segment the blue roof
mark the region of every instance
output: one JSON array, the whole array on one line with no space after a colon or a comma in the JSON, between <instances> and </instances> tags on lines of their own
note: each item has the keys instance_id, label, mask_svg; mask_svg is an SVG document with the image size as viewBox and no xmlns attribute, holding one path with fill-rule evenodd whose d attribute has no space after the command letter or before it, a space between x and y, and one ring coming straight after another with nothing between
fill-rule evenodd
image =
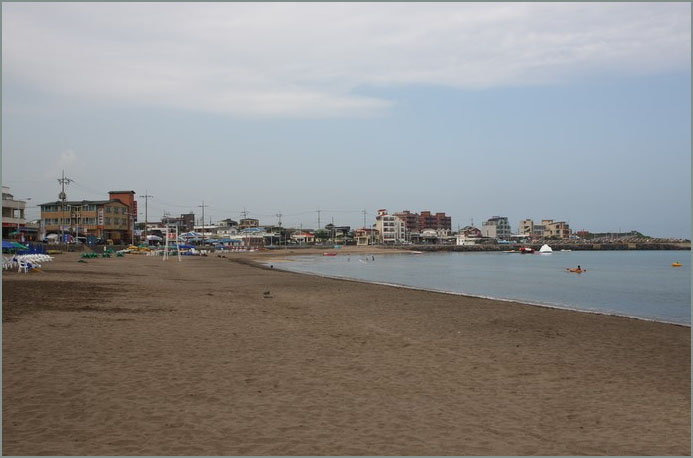
<instances>
[{"instance_id":1,"label":"blue roof","mask_svg":"<svg viewBox=\"0 0 693 458\"><path fill-rule=\"evenodd\" d=\"M252 233L257 233L264 232L265 230L265 228L261 227L253 227L249 228L246 228L241 231L241 232Z\"/></svg>"}]
</instances>

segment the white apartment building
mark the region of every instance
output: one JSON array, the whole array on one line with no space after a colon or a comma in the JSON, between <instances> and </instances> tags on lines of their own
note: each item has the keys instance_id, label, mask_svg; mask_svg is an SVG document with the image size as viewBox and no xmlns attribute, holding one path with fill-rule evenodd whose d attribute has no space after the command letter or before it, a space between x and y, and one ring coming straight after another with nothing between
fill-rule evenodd
<instances>
[{"instance_id":1,"label":"white apartment building","mask_svg":"<svg viewBox=\"0 0 693 458\"><path fill-rule=\"evenodd\" d=\"M379 209L376 218L376 228L380 237L380 243L385 244L394 244L406 241L406 225L404 220L396 216L388 214L387 209Z\"/></svg>"},{"instance_id":2,"label":"white apartment building","mask_svg":"<svg viewBox=\"0 0 693 458\"><path fill-rule=\"evenodd\" d=\"M499 239L508 239L511 234L511 228L507 217L494 216L483 223L481 231L483 237Z\"/></svg>"}]
</instances>

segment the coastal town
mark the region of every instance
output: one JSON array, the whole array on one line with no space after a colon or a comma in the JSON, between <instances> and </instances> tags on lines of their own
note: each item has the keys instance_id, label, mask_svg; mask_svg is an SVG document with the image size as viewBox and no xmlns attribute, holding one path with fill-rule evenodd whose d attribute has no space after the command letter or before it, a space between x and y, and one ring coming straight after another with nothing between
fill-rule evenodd
<instances>
[{"instance_id":1,"label":"coastal town","mask_svg":"<svg viewBox=\"0 0 693 458\"><path fill-rule=\"evenodd\" d=\"M28 220L26 216L27 201L32 198L16 199L8 186L2 188L3 240L12 240L21 243L35 243L94 246L99 245L163 245L167 239L172 243L184 243L190 246L207 246L222 249L249 249L324 245L389 246L420 246L436 249L455 247L495 250L517 245L538 244L549 242L561 246L625 245L629 249L638 245L680 247L691 241L676 239L657 239L632 231L620 233L592 233L586 230L573 231L566 221L522 219L513 227L506 216L491 216L478 227L472 221L467 225L454 227L452 217L443 212L401 210L393 212L379 208L373 219L367 220L368 211L363 210L363 225L359 227L320 222L320 211L317 211L317 225L313 228L284 227L279 213L277 221L262 221L243 212L239 218L227 218L215 221L211 219L205 220L203 203L201 215L190 212L175 216L167 214L158 216L148 212L147 203L150 196L146 194L138 196L134 190L118 190L105 192L102 200L68 199L63 185L57 200L39 203L40 219Z\"/></svg>"},{"instance_id":2,"label":"coastal town","mask_svg":"<svg viewBox=\"0 0 693 458\"><path fill-rule=\"evenodd\" d=\"M691 456L691 81L691 2L7 2L3 2L2 95L2 455L7 456L271 456Z\"/></svg>"}]
</instances>

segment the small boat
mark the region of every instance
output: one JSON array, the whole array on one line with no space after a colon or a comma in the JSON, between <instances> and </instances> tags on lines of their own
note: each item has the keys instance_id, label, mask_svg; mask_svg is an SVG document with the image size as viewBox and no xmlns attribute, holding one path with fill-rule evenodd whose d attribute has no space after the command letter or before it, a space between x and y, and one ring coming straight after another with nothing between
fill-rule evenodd
<instances>
[{"instance_id":1,"label":"small boat","mask_svg":"<svg viewBox=\"0 0 693 458\"><path fill-rule=\"evenodd\" d=\"M562 249L559 251L564 252L572 252L572 250L570 249Z\"/></svg>"},{"instance_id":2,"label":"small boat","mask_svg":"<svg viewBox=\"0 0 693 458\"><path fill-rule=\"evenodd\" d=\"M540 248L539 252L542 254L551 254L553 251L551 247L547 244L545 244Z\"/></svg>"},{"instance_id":3,"label":"small boat","mask_svg":"<svg viewBox=\"0 0 693 458\"><path fill-rule=\"evenodd\" d=\"M673 264L672 262L672 267L680 267L683 265L679 262L674 262Z\"/></svg>"},{"instance_id":4,"label":"small boat","mask_svg":"<svg viewBox=\"0 0 693 458\"><path fill-rule=\"evenodd\" d=\"M533 249L530 247L521 247L519 251L520 253L525 254L530 254L534 253L534 249Z\"/></svg>"},{"instance_id":5,"label":"small boat","mask_svg":"<svg viewBox=\"0 0 693 458\"><path fill-rule=\"evenodd\" d=\"M324 251L323 256L337 256L337 253L335 252L325 252Z\"/></svg>"}]
</instances>

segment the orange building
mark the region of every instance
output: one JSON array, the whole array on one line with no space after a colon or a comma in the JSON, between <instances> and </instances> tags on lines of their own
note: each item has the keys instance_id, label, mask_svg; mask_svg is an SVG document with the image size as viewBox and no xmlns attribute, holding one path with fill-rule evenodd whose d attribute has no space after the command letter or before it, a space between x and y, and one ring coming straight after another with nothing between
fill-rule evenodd
<instances>
[{"instance_id":1,"label":"orange building","mask_svg":"<svg viewBox=\"0 0 693 458\"><path fill-rule=\"evenodd\" d=\"M42 225L46 234L55 234L66 233L75 236L93 236L113 240L117 243L130 241L130 233L128 229L128 216L129 208L117 199L100 201L57 201L40 204Z\"/></svg>"},{"instance_id":2,"label":"orange building","mask_svg":"<svg viewBox=\"0 0 693 458\"><path fill-rule=\"evenodd\" d=\"M40 204L42 225L45 234L56 233L66 233L76 236L92 236L113 240L117 243L125 243L133 241L134 225L136 220L137 208L134 191L110 191L108 200L98 201L57 201Z\"/></svg>"},{"instance_id":3,"label":"orange building","mask_svg":"<svg viewBox=\"0 0 693 458\"><path fill-rule=\"evenodd\" d=\"M118 200L128 206L128 233L125 238L129 240L131 239L134 232L134 227L137 220L138 209L137 208L137 202L135 199L135 192L131 190L126 191L109 191L109 200Z\"/></svg>"}]
</instances>

